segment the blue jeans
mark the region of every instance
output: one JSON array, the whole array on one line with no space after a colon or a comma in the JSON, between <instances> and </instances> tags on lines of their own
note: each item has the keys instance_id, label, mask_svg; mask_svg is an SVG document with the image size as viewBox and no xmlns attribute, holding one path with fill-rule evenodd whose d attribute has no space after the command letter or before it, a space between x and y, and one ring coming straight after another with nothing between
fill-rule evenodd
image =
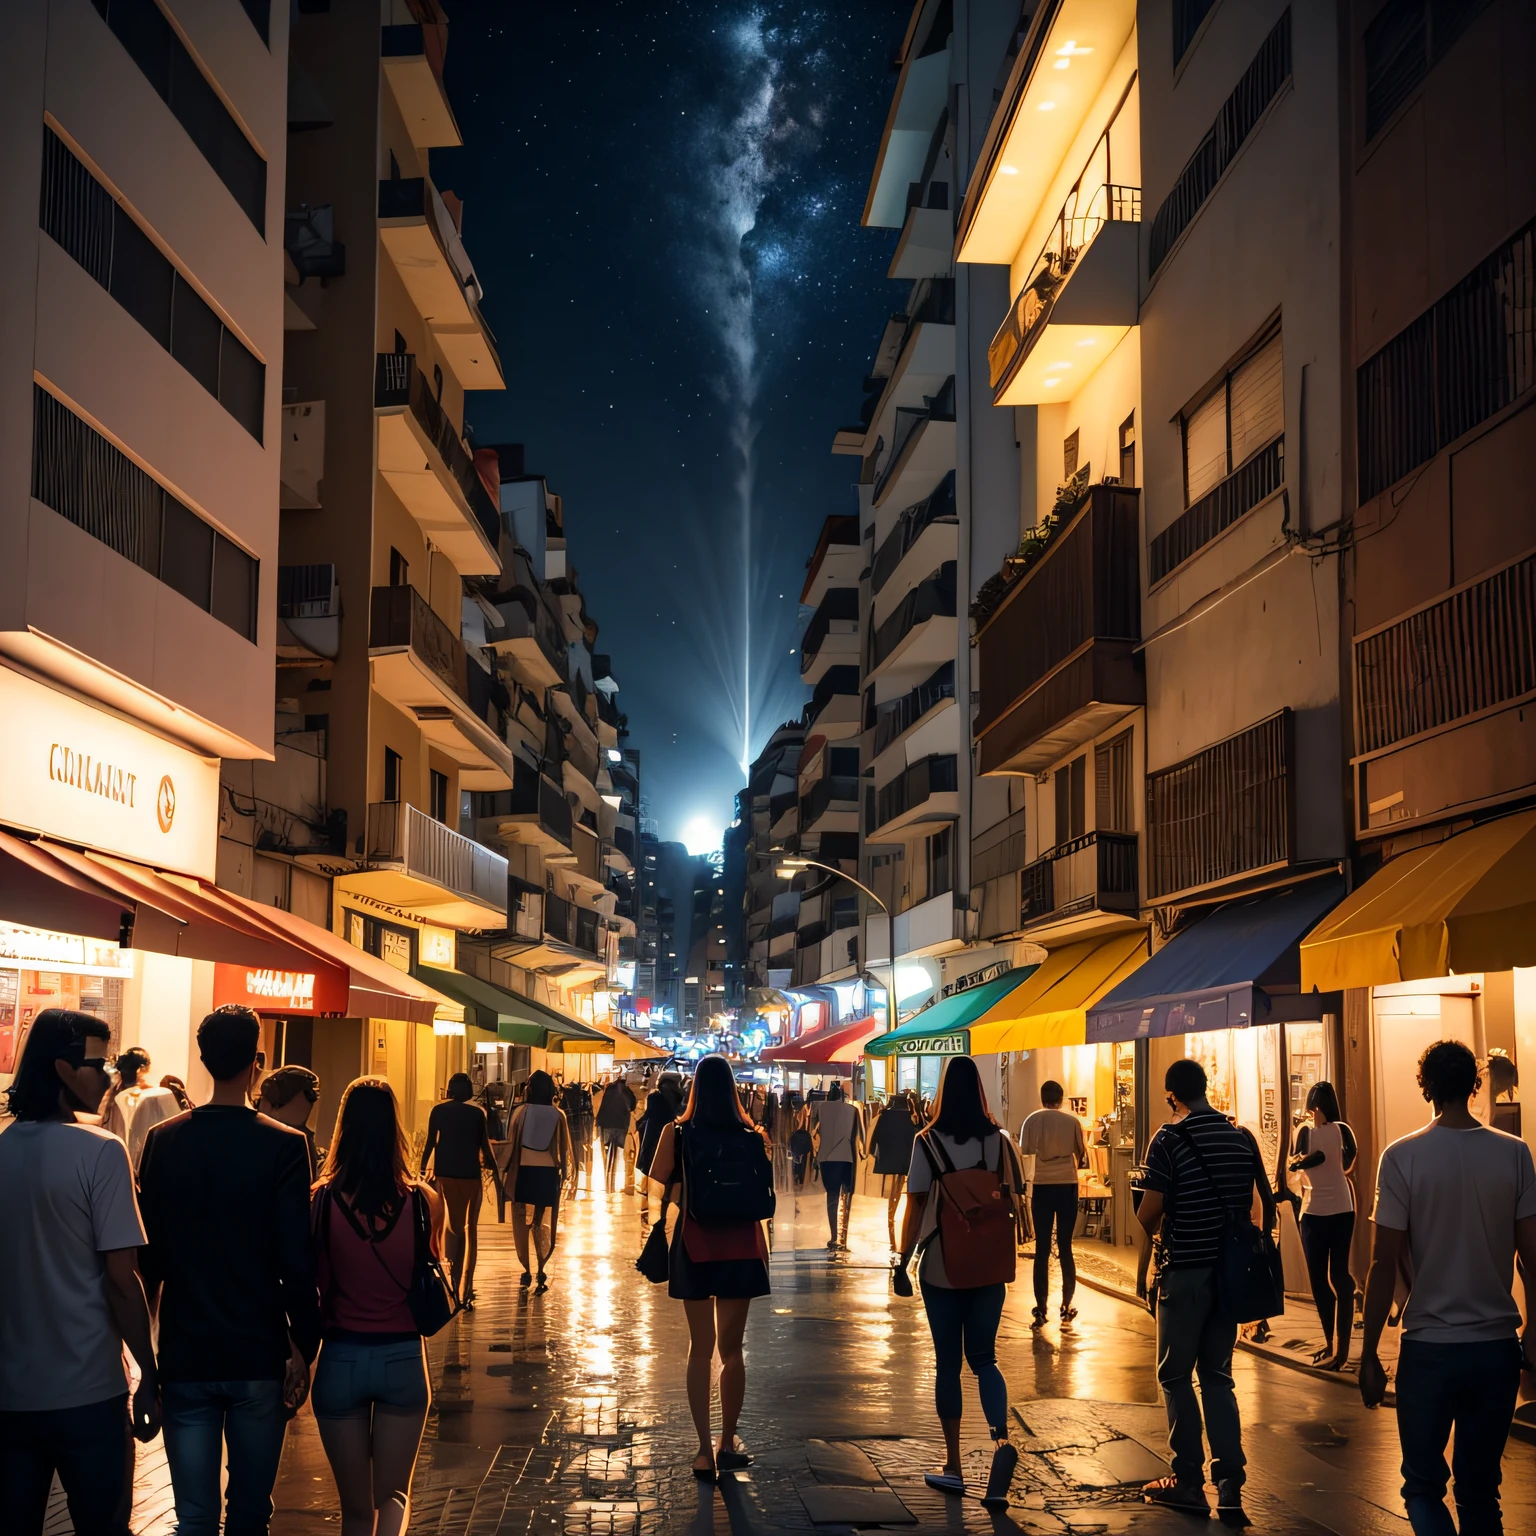
<instances>
[{"instance_id":1,"label":"blue jeans","mask_svg":"<svg viewBox=\"0 0 1536 1536\"><path fill-rule=\"evenodd\" d=\"M961 1365L963 1358L976 1376L984 1417L994 1440L1007 1437L1007 1387L996 1361L996 1339L1006 1295L1006 1284L955 1290L922 1282L921 1291L936 1355L935 1405L940 1420L959 1420L962 1416Z\"/></svg>"},{"instance_id":2,"label":"blue jeans","mask_svg":"<svg viewBox=\"0 0 1536 1536\"><path fill-rule=\"evenodd\" d=\"M1243 1485L1246 1461L1231 1369L1238 1325L1223 1321L1217 1311L1213 1266L1167 1270L1159 1277L1157 1311L1157 1377L1166 1405L1173 1474L1180 1483L1204 1487L1204 1443L1202 1439L1202 1407L1205 1432L1210 1442L1212 1481ZM1200 1387L1198 1400L1193 1379L1198 1369Z\"/></svg>"},{"instance_id":3,"label":"blue jeans","mask_svg":"<svg viewBox=\"0 0 1536 1536\"><path fill-rule=\"evenodd\" d=\"M218 1536L220 1517L220 1464L224 1446L228 1446L228 1478L224 1536L266 1536L273 1512L271 1494L279 1466L287 1422L281 1380L164 1383L162 1395L165 1449L173 1486L179 1536Z\"/></svg>"},{"instance_id":4,"label":"blue jeans","mask_svg":"<svg viewBox=\"0 0 1536 1536\"><path fill-rule=\"evenodd\" d=\"M1454 1527L1444 1501L1449 1475L1444 1453L1454 1425L1454 1493L1462 1536L1501 1536L1503 1529L1499 1498L1502 1456L1518 1394L1521 1352L1517 1338L1458 1344L1419 1342L1409 1335L1401 1343L1395 1385L1403 1478L1402 1494L1414 1536L1453 1536Z\"/></svg>"},{"instance_id":5,"label":"blue jeans","mask_svg":"<svg viewBox=\"0 0 1536 1536\"><path fill-rule=\"evenodd\" d=\"M72 1524L77 1536L128 1536L133 1458L126 1393L105 1400L63 1410L0 1412L0 1530L11 1536L37 1536L42 1530L53 1477L56 1471L65 1493Z\"/></svg>"}]
</instances>

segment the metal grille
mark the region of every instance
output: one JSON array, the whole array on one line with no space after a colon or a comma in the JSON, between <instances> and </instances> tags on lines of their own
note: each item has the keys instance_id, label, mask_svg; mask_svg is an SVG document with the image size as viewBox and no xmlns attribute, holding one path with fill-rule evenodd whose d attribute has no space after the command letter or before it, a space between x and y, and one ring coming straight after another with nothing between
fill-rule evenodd
<instances>
[{"instance_id":1,"label":"metal grille","mask_svg":"<svg viewBox=\"0 0 1536 1536\"><path fill-rule=\"evenodd\" d=\"M1356 642L1355 649L1358 751L1366 754L1536 691L1536 559L1534 555Z\"/></svg>"},{"instance_id":2,"label":"metal grille","mask_svg":"<svg viewBox=\"0 0 1536 1536\"><path fill-rule=\"evenodd\" d=\"M1362 365L1357 372L1357 402L1359 422L1359 498L1364 503L1429 460L1435 453L1528 391L1536 380L1536 224L1534 220Z\"/></svg>"},{"instance_id":3,"label":"metal grille","mask_svg":"<svg viewBox=\"0 0 1536 1536\"><path fill-rule=\"evenodd\" d=\"M1260 49L1153 218L1150 234L1149 273L1155 274L1179 237L1193 220L1257 122L1291 73L1291 22L1288 8Z\"/></svg>"},{"instance_id":4,"label":"metal grille","mask_svg":"<svg viewBox=\"0 0 1536 1536\"><path fill-rule=\"evenodd\" d=\"M1149 579L1156 584L1271 494L1280 489L1284 481L1284 441L1282 437L1262 449L1211 490L1151 541L1149 552Z\"/></svg>"},{"instance_id":5,"label":"metal grille","mask_svg":"<svg viewBox=\"0 0 1536 1536\"><path fill-rule=\"evenodd\" d=\"M1287 862L1291 856L1292 832L1291 801L1292 725L1290 711L1282 711L1172 767L1147 775L1149 864L1148 897L1155 899L1216 884L1240 874Z\"/></svg>"},{"instance_id":6,"label":"metal grille","mask_svg":"<svg viewBox=\"0 0 1536 1536\"><path fill-rule=\"evenodd\" d=\"M40 225L100 286L109 288L115 201L49 128L44 129Z\"/></svg>"}]
</instances>

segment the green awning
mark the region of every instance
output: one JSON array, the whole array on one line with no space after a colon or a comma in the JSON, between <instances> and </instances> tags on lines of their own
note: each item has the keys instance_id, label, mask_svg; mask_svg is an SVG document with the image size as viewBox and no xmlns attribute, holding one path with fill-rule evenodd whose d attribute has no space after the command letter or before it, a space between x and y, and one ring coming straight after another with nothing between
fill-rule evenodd
<instances>
[{"instance_id":1,"label":"green awning","mask_svg":"<svg viewBox=\"0 0 1536 1536\"><path fill-rule=\"evenodd\" d=\"M933 1002L901 1026L870 1041L865 1048L866 1054L883 1057L897 1055L969 1055L969 1028L995 1004L1028 978L1038 967L1026 966L1009 971L1002 976Z\"/></svg>"},{"instance_id":2,"label":"green awning","mask_svg":"<svg viewBox=\"0 0 1536 1536\"><path fill-rule=\"evenodd\" d=\"M608 1037L531 999L521 997L474 976L459 971L421 964L416 967L418 979L464 1006L467 1020L496 1035L500 1041L547 1048L552 1037L608 1041Z\"/></svg>"}]
</instances>

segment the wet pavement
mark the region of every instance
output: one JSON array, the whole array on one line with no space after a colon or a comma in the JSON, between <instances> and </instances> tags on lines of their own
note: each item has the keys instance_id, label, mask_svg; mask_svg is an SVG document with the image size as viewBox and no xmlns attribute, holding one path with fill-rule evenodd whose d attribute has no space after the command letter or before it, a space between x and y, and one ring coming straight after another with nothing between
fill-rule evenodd
<instances>
[{"instance_id":1,"label":"wet pavement","mask_svg":"<svg viewBox=\"0 0 1536 1536\"><path fill-rule=\"evenodd\" d=\"M687 1334L682 1308L632 1268L644 1235L636 1196L585 1193L566 1211L547 1295L521 1290L508 1226L482 1224L478 1306L429 1343L435 1401L415 1479L411 1531L454 1536L510 1536L514 1533L750 1533L897 1529L919 1532L1179 1533L1189 1518L1143 1505L1138 1484L1158 1472L1167 1428L1153 1378L1153 1320L1118 1297L1082 1288L1072 1326L1052 1322L1038 1334L1028 1328L1031 1299L1024 1262L999 1335L999 1362L1008 1381L1021 1460L1009 1511L991 1515L978 1503L990 1455L969 1375L963 1433L969 1496L961 1500L928 1490L921 1474L943 1460L932 1404L933 1364L921 1303L890 1296L883 1202L858 1200L848 1258L829 1259L820 1192L783 1200L774 1232L773 1295L753 1303L746 1339L748 1383L740 1434L756 1463L711 1488L689 1474L696 1443L683 1389ZM1234 1365L1250 1463L1246 1505L1258 1531L1408 1536L1399 1501L1395 1415L1366 1412L1352 1393L1243 1353ZM334 1487L307 1407L292 1426L276 1493L278 1536L313 1536L339 1528ZM1536 1448L1512 1442L1505 1460L1505 1528L1536 1531ZM133 1528L143 1536L172 1530L163 1488L144 1476ZM143 1470L160 1462L151 1446Z\"/></svg>"}]
</instances>

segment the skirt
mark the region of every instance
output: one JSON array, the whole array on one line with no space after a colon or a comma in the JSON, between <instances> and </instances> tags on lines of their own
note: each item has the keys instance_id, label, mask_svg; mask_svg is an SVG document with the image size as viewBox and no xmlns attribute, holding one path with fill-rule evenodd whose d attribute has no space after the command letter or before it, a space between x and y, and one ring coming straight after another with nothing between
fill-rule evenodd
<instances>
[{"instance_id":1,"label":"skirt","mask_svg":"<svg viewBox=\"0 0 1536 1536\"><path fill-rule=\"evenodd\" d=\"M696 1262L689 1258L683 1238L681 1219L673 1235L669 1250L669 1270L668 1293L671 1298L683 1300L728 1299L747 1299L770 1294L768 1266L761 1258Z\"/></svg>"},{"instance_id":2,"label":"skirt","mask_svg":"<svg viewBox=\"0 0 1536 1536\"><path fill-rule=\"evenodd\" d=\"M536 1207L551 1207L558 1204L561 1187L560 1171L552 1166L524 1165L519 1167L513 1194L513 1202Z\"/></svg>"}]
</instances>

